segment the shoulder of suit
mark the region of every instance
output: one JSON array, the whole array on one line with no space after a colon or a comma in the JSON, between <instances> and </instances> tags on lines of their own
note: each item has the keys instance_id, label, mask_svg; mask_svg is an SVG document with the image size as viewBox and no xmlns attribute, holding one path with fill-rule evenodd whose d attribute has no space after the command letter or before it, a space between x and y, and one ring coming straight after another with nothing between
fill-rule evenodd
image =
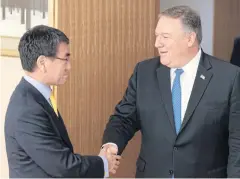
<instances>
[{"instance_id":1,"label":"shoulder of suit","mask_svg":"<svg viewBox=\"0 0 240 179\"><path fill-rule=\"evenodd\" d=\"M30 108L36 106L34 107L39 106L37 102L36 95L34 93L38 92L37 91L37 90L26 82L27 81L21 80L14 90L11 96L10 101L11 101L13 105L18 105L24 107L25 107L29 106ZM39 95L37 96L38 98L39 96ZM37 105L34 105L35 104Z\"/></svg>"},{"instance_id":2,"label":"shoulder of suit","mask_svg":"<svg viewBox=\"0 0 240 179\"><path fill-rule=\"evenodd\" d=\"M239 49L238 45L239 47L240 44L240 35L238 38L237 36L234 40L234 46L236 49L236 45Z\"/></svg>"},{"instance_id":3,"label":"shoulder of suit","mask_svg":"<svg viewBox=\"0 0 240 179\"><path fill-rule=\"evenodd\" d=\"M240 41L240 36L239 36L235 38L235 41Z\"/></svg>"},{"instance_id":4,"label":"shoulder of suit","mask_svg":"<svg viewBox=\"0 0 240 179\"><path fill-rule=\"evenodd\" d=\"M215 68L221 68L222 71L222 69L225 70L231 70L232 72L235 71L239 71L240 69L240 67L237 66L232 64L228 61L223 59L218 58L214 56L204 53L204 58L207 58L210 62L214 69Z\"/></svg>"},{"instance_id":5,"label":"shoulder of suit","mask_svg":"<svg viewBox=\"0 0 240 179\"><path fill-rule=\"evenodd\" d=\"M155 57L148 58L141 61L137 63L137 66L142 65L155 65L153 64L159 65L160 63L160 57L159 56L155 56Z\"/></svg>"}]
</instances>

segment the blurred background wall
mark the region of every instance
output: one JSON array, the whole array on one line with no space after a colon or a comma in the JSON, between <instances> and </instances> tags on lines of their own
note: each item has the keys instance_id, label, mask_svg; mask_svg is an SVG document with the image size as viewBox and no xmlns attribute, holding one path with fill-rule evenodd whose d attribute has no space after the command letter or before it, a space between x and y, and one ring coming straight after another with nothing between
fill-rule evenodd
<instances>
[{"instance_id":1,"label":"blurred background wall","mask_svg":"<svg viewBox=\"0 0 240 179\"><path fill-rule=\"evenodd\" d=\"M206 52L228 61L231 55L234 38L240 34L240 0L204 0L200 1L196 0L108 0L15 0L15 5L13 0L0 0L1 7L0 12L0 73L1 77L0 86L1 99L0 106L0 151L1 163L0 177L8 177L8 173L3 128L6 108L9 100L10 95L21 78L23 73L18 55L17 48L19 37L29 28L38 24L48 24L64 31L69 37L71 42L70 46L72 55L72 70L68 82L63 86L54 89L60 111L65 121L76 152L83 154L98 154L100 146L102 134L109 116L113 111L115 106L122 97L127 86L128 80L137 62L153 56L157 55L154 45L155 38L154 31L156 25L158 12L175 5L188 5L198 11L202 17L203 35L202 49ZM135 173L135 164L140 145L140 133L138 133L129 144L123 154L123 160L118 172L114 177L134 177Z\"/></svg>"}]
</instances>

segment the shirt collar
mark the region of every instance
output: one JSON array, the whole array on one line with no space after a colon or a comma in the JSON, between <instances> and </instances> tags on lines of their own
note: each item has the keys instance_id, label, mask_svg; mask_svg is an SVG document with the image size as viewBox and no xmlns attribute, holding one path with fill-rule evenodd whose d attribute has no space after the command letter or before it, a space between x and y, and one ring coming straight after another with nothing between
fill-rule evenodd
<instances>
[{"instance_id":1,"label":"shirt collar","mask_svg":"<svg viewBox=\"0 0 240 179\"><path fill-rule=\"evenodd\" d=\"M38 81L27 75L26 76L25 74L24 79L34 86L44 97L48 102L49 99L52 91L51 88L49 86L42 83Z\"/></svg>"},{"instance_id":2,"label":"shirt collar","mask_svg":"<svg viewBox=\"0 0 240 179\"><path fill-rule=\"evenodd\" d=\"M196 71L197 71L197 70L200 60L202 52L200 48L198 52L193 59L189 61L186 65L181 68L181 70L182 68L185 74L185 72L194 71L192 70ZM174 73L177 68L171 68L171 73Z\"/></svg>"}]
</instances>

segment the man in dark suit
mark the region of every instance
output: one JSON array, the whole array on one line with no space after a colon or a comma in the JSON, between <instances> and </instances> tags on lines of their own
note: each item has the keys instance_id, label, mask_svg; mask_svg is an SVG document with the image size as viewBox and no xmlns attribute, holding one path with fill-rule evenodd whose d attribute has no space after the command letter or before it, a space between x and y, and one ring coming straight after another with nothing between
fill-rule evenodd
<instances>
[{"instance_id":1,"label":"man in dark suit","mask_svg":"<svg viewBox=\"0 0 240 179\"><path fill-rule=\"evenodd\" d=\"M234 41L234 45L231 58L230 62L235 65L239 66L240 68L240 37L237 37Z\"/></svg>"},{"instance_id":2,"label":"man in dark suit","mask_svg":"<svg viewBox=\"0 0 240 179\"><path fill-rule=\"evenodd\" d=\"M22 66L26 73L12 94L7 110L5 124L5 136L10 178L26 178L65 177L63 178L72 177L96 177L100 178L108 176L108 172L114 173L119 164L119 156L107 154L105 149L102 148L98 156L84 156L74 153L73 147L70 140L62 118L58 110L51 90L50 85L59 85L64 84L68 76L71 67L70 63L69 40L65 34L57 29L41 25L35 27L24 34L20 40L19 46L19 50Z\"/></svg>"},{"instance_id":3,"label":"man in dark suit","mask_svg":"<svg viewBox=\"0 0 240 179\"><path fill-rule=\"evenodd\" d=\"M137 131L141 130L142 136L142 142L139 156L136 164L137 166L136 177L181 178L189 177L194 178L199 177L203 178L214 177L240 177L240 69L235 66L207 54L201 50L200 45L202 38L201 21L199 15L193 10L186 6L177 6L166 10L160 14L159 20L156 29L156 41L155 45L159 52L160 56L140 62L136 66L132 76L129 81L128 87L123 98L115 108L115 113L111 116L104 133L103 140L103 146L111 152L121 154L129 141Z\"/></svg>"}]
</instances>

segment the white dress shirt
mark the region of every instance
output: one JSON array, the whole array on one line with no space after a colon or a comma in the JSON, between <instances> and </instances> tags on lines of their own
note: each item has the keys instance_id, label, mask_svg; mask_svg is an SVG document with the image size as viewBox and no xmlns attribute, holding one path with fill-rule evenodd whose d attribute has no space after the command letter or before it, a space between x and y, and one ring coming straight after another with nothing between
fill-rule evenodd
<instances>
[{"instance_id":1,"label":"white dress shirt","mask_svg":"<svg viewBox=\"0 0 240 179\"><path fill-rule=\"evenodd\" d=\"M196 75L198 67L200 61L201 53L201 49L200 49L194 58L187 64L181 68L184 72L182 73L180 77L181 91L181 120L182 122L186 111L189 100L192 90ZM172 89L174 78L175 80L175 72L176 68L171 68L170 72L171 84L171 89Z\"/></svg>"}]
</instances>

